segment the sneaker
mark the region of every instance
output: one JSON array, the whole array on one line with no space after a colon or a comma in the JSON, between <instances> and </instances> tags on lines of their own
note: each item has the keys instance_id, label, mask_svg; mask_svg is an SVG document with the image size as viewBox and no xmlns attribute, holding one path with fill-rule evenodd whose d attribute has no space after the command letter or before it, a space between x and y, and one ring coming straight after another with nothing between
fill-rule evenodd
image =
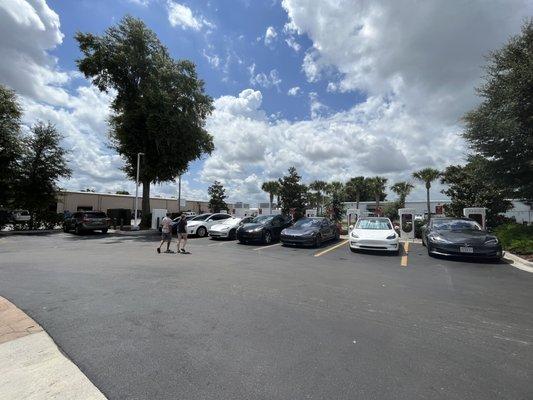
<instances>
[{"instance_id":1,"label":"sneaker","mask_svg":"<svg viewBox=\"0 0 533 400\"><path fill-rule=\"evenodd\" d=\"M181 249L181 253L184 254L186 253L185 249Z\"/></svg>"},{"instance_id":2,"label":"sneaker","mask_svg":"<svg viewBox=\"0 0 533 400\"><path fill-rule=\"evenodd\" d=\"M161 249L159 248L156 249L156 250L159 255L161 253Z\"/></svg>"}]
</instances>

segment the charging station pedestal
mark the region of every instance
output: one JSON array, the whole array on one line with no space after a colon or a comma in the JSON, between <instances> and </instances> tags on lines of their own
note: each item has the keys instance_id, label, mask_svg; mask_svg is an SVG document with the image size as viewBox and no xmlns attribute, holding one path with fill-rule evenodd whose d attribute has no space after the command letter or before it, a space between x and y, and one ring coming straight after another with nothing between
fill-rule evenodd
<instances>
[{"instance_id":1,"label":"charging station pedestal","mask_svg":"<svg viewBox=\"0 0 533 400\"><path fill-rule=\"evenodd\" d=\"M347 215L348 229L350 232L350 226L354 226L361 215L361 210L359 209L348 209L347 211Z\"/></svg>"},{"instance_id":2,"label":"charging station pedestal","mask_svg":"<svg viewBox=\"0 0 533 400\"><path fill-rule=\"evenodd\" d=\"M486 229L486 211L487 209L483 207L471 207L467 208L463 208L463 214L465 217L473 219L481 225L483 229Z\"/></svg>"},{"instance_id":3,"label":"charging station pedestal","mask_svg":"<svg viewBox=\"0 0 533 400\"><path fill-rule=\"evenodd\" d=\"M415 235L414 222L415 210L410 208L402 208L398 210L400 221L400 237L403 239L414 239Z\"/></svg>"}]
</instances>

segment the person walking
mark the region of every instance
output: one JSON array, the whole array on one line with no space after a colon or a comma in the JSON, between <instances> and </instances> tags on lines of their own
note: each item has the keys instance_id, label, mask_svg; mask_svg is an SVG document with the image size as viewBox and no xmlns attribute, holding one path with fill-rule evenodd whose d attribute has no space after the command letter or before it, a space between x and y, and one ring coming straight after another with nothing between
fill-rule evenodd
<instances>
[{"instance_id":1,"label":"person walking","mask_svg":"<svg viewBox=\"0 0 533 400\"><path fill-rule=\"evenodd\" d=\"M185 213L182 213L180 218L178 222L177 231L177 252L183 254L187 253L185 249L185 247L187 240L187 230L186 232L187 222ZM180 249L180 245L183 240L183 244L181 246L181 251Z\"/></svg>"},{"instance_id":2,"label":"person walking","mask_svg":"<svg viewBox=\"0 0 533 400\"><path fill-rule=\"evenodd\" d=\"M167 248L166 253L171 253L170 247L172 236L172 226L173 222L171 218L170 219L171 213L167 212L161 223L161 233L162 231L160 246L156 249L157 253L161 253L161 249L162 245L166 242L167 244Z\"/></svg>"}]
</instances>

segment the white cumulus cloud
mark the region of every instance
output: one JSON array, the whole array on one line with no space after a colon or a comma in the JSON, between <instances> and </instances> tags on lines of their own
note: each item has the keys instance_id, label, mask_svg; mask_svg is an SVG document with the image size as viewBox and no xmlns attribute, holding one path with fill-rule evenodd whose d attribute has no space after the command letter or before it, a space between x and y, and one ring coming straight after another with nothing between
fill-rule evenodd
<instances>
[{"instance_id":1,"label":"white cumulus cloud","mask_svg":"<svg viewBox=\"0 0 533 400\"><path fill-rule=\"evenodd\" d=\"M170 23L174 27L179 26L183 29L192 29L198 31L204 26L213 27L212 23L211 23L204 18L200 16L195 16L190 8L182 4L169 0L167 2L168 19Z\"/></svg>"},{"instance_id":2,"label":"white cumulus cloud","mask_svg":"<svg viewBox=\"0 0 533 400\"><path fill-rule=\"evenodd\" d=\"M272 26L268 26L270 27L267 27L264 37L264 41L265 45L270 46L276 39L278 35L274 27Z\"/></svg>"}]
</instances>

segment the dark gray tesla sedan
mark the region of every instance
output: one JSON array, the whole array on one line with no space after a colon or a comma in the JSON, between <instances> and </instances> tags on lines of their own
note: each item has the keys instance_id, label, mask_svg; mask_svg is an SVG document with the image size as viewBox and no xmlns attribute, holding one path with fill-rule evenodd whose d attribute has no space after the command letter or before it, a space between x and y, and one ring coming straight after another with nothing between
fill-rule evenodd
<instances>
[{"instance_id":1,"label":"dark gray tesla sedan","mask_svg":"<svg viewBox=\"0 0 533 400\"><path fill-rule=\"evenodd\" d=\"M422 243L427 247L428 255L433 256L439 255L499 259L502 257L502 248L497 237L484 230L476 221L466 218L435 217L430 220L427 226L422 229Z\"/></svg>"}]
</instances>

